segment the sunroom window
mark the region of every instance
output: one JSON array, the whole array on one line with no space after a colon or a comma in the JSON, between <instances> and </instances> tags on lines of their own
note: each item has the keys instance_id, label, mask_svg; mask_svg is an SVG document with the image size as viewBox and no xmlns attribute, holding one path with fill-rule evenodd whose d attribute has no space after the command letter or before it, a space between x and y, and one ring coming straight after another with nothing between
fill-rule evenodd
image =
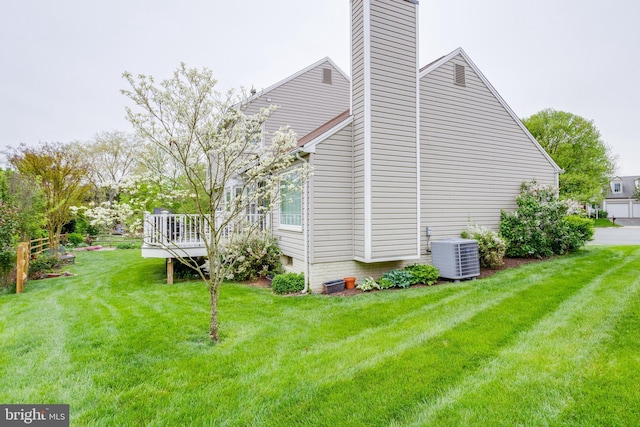
<instances>
[{"instance_id":1,"label":"sunroom window","mask_svg":"<svg viewBox=\"0 0 640 427\"><path fill-rule=\"evenodd\" d=\"M279 225L287 227L295 227L297 228L302 226L302 189L300 175L297 171L284 175L280 185L280 206Z\"/></svg>"}]
</instances>

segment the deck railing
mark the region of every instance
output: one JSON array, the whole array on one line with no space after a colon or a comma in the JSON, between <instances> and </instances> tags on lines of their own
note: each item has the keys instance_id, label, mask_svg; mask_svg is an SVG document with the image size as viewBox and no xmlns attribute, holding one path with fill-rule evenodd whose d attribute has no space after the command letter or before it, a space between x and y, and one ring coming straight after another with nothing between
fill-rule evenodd
<instances>
[{"instance_id":1,"label":"deck railing","mask_svg":"<svg viewBox=\"0 0 640 427\"><path fill-rule=\"evenodd\" d=\"M196 214L171 214L167 213L155 214L144 212L144 244L150 246L190 248L205 246L205 241L211 237L211 230L202 217ZM260 214L247 214L237 220L225 223L224 213L216 214L216 226L223 238L229 238L234 233L240 232L250 226L265 231L270 227L270 217Z\"/></svg>"}]
</instances>

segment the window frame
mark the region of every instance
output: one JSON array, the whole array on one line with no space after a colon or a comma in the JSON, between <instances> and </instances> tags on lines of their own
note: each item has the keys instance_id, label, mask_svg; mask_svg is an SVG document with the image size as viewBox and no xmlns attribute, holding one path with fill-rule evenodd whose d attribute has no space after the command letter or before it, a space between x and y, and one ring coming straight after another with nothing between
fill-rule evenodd
<instances>
[{"instance_id":1,"label":"window frame","mask_svg":"<svg viewBox=\"0 0 640 427\"><path fill-rule=\"evenodd\" d=\"M613 185L613 193L615 194L622 193L622 182L614 182Z\"/></svg>"},{"instance_id":2,"label":"window frame","mask_svg":"<svg viewBox=\"0 0 640 427\"><path fill-rule=\"evenodd\" d=\"M291 171L283 174L280 181L279 190L278 228L280 229L294 231L302 231L303 207L303 189L300 171ZM294 195L291 205L295 202L299 212L283 214L285 210L283 208L286 201L285 198L288 197L290 192ZM283 215L297 215L299 224L293 224L292 221L283 222ZM284 188L283 184L293 186L289 189Z\"/></svg>"}]
</instances>

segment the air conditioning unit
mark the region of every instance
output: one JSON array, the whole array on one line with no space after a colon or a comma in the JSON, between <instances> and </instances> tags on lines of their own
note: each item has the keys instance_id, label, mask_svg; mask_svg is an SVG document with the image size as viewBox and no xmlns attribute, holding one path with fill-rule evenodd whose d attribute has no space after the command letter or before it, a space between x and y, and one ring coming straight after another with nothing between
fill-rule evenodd
<instances>
[{"instance_id":1,"label":"air conditioning unit","mask_svg":"<svg viewBox=\"0 0 640 427\"><path fill-rule=\"evenodd\" d=\"M478 243L476 240L455 238L436 241L431 242L432 262L435 267L439 270L440 277L451 279L458 281L467 278L474 278L480 274L480 268L478 248Z\"/></svg>"}]
</instances>

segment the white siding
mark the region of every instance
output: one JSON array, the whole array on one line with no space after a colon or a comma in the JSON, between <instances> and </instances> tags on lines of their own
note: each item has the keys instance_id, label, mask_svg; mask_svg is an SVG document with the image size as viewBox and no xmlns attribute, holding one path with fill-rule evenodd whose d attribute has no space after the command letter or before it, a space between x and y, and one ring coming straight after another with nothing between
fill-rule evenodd
<instances>
[{"instance_id":1,"label":"white siding","mask_svg":"<svg viewBox=\"0 0 640 427\"><path fill-rule=\"evenodd\" d=\"M432 239L456 236L470 224L479 224L497 229L500 221L500 210L515 210L515 198L519 194L521 183L535 179L540 183L556 184L556 171L554 167L464 59L458 55L423 77L420 90L421 98L420 112L421 136L421 175L422 235L427 226L431 226L433 231ZM455 63L466 66L466 86L455 85L453 68Z\"/></svg>"},{"instance_id":2,"label":"white siding","mask_svg":"<svg viewBox=\"0 0 640 427\"><path fill-rule=\"evenodd\" d=\"M350 82L327 60L290 80L264 93L253 102L247 110L248 114L256 113L261 107L277 104L278 108L266 123L267 141L269 141L274 132L283 126L288 125L295 131L299 138L304 136L311 132L349 108L350 98ZM332 84L323 83L323 69L332 69Z\"/></svg>"}]
</instances>

